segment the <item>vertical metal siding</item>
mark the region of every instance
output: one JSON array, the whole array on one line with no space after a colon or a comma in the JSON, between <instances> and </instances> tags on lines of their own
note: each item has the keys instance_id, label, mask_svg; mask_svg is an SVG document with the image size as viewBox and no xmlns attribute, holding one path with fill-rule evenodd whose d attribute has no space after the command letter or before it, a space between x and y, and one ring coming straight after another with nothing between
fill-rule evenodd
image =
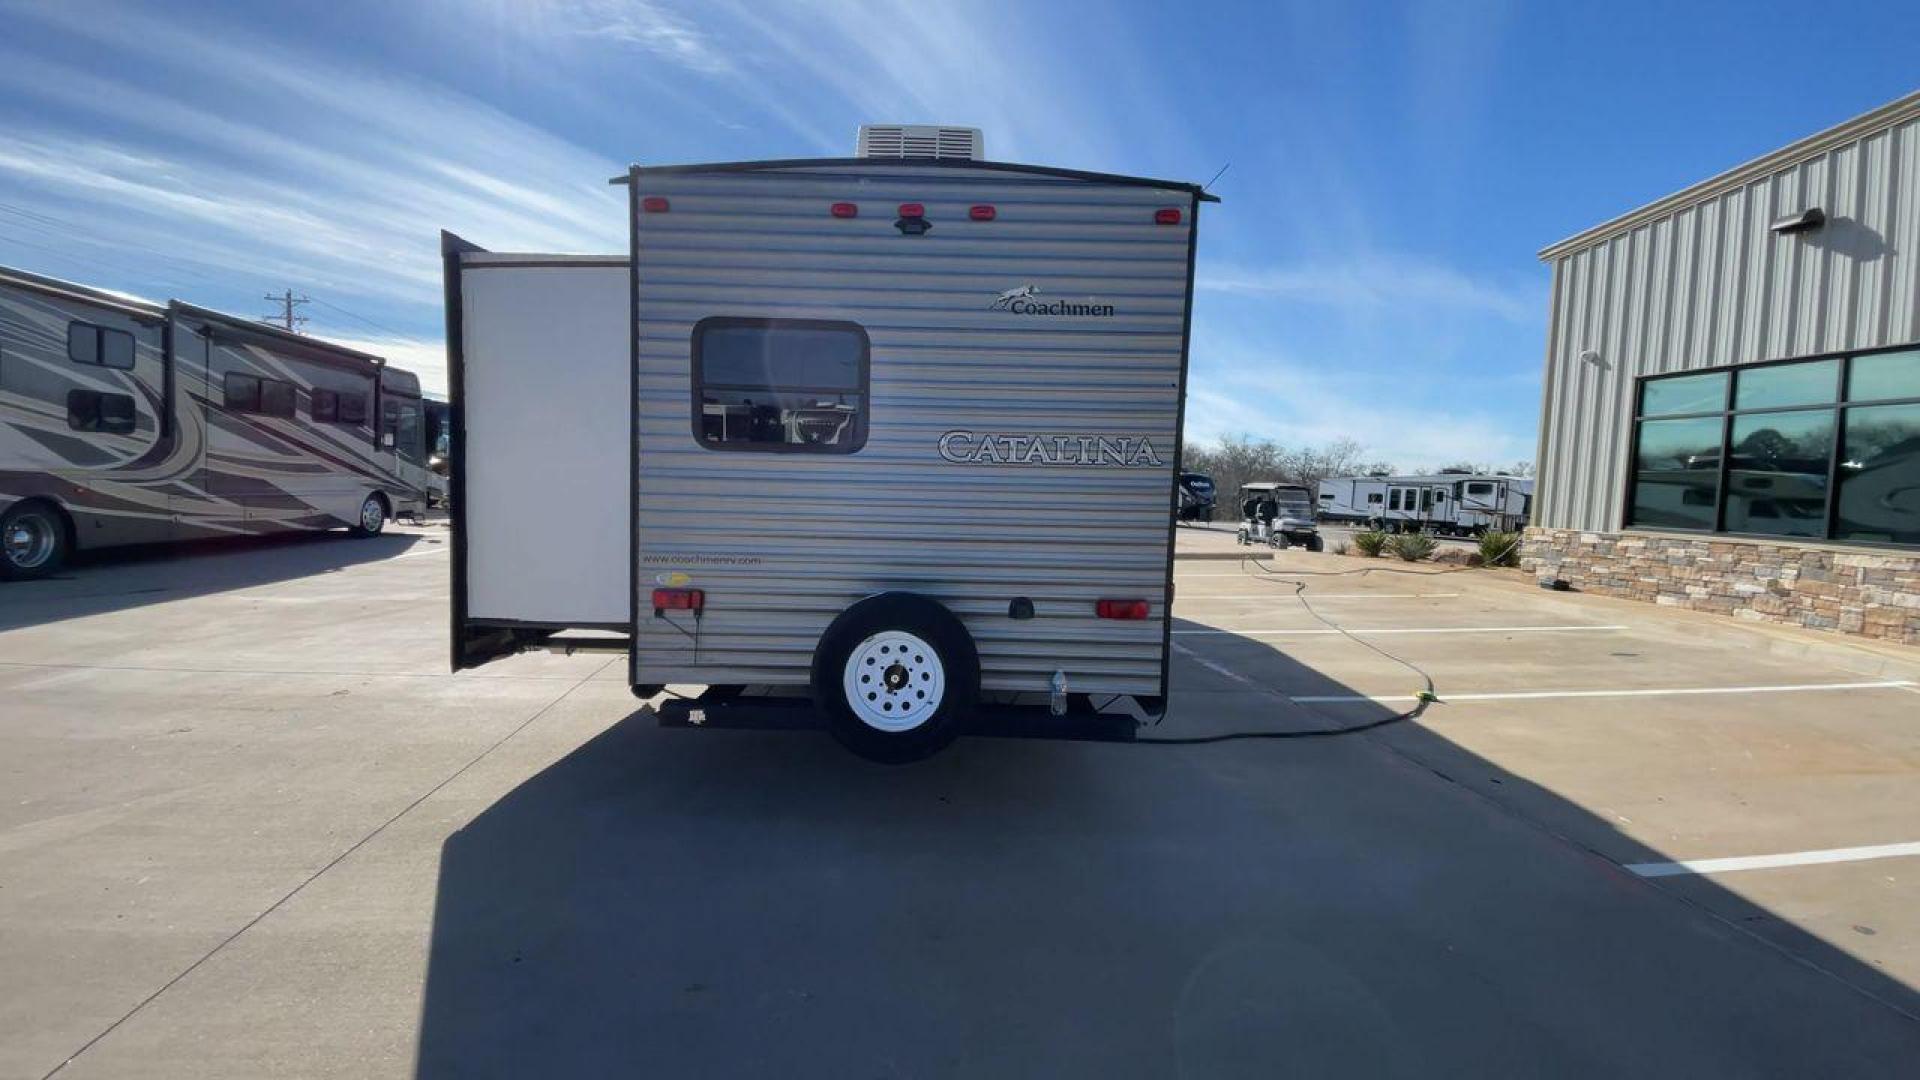
<instances>
[{"instance_id":1,"label":"vertical metal siding","mask_svg":"<svg viewBox=\"0 0 1920 1080\"><path fill-rule=\"evenodd\" d=\"M1920 120L1910 117L1728 189L1711 192L1654 220L1640 221L1552 258L1554 278L1534 525L1606 531L1619 528L1630 470L1632 389L1642 375L1920 342ZM1771 221L1813 205L1826 211L1829 223L1810 232L1780 236L1768 231ZM1581 363L1580 354L1589 348L1601 354L1607 368Z\"/></svg>"},{"instance_id":2,"label":"vertical metal siding","mask_svg":"<svg viewBox=\"0 0 1920 1080\"><path fill-rule=\"evenodd\" d=\"M670 211L638 215L637 682L805 684L817 639L837 614L866 595L895 588L934 596L961 617L980 648L984 689L1043 691L1053 670L1065 669L1073 691L1158 694L1166 614L1166 577L1192 200L1189 192L957 168L925 169L879 163L775 171L641 174L642 195L668 197ZM872 341L870 420L866 447L852 455L715 452L695 444L690 413L690 334L697 320L715 315L846 320L863 325ZM1016 434L1149 436L1163 464L1155 468L951 464L936 451L941 434L954 429ZM1038 317L991 309L998 293L1032 283L1044 299L1114 305L1112 317ZM676 570L708 595L696 650L688 617L653 617L648 592ZM1101 597L1149 599L1152 618L1139 623L1097 620L1093 605ZM898 203L924 203L932 233L908 238L894 228ZM1037 618L1009 620L1008 601L1032 598ZM838 200L858 203L858 218L833 219L827 209ZM1180 207L1180 226L1154 224L1155 209ZM994 204L996 221L969 221L969 205Z\"/></svg>"}]
</instances>

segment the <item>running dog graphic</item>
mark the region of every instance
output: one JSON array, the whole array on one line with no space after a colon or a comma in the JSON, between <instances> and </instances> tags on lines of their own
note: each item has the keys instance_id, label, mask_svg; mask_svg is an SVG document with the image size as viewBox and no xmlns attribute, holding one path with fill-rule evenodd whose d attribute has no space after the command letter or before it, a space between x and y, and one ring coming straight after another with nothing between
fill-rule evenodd
<instances>
[{"instance_id":1,"label":"running dog graphic","mask_svg":"<svg viewBox=\"0 0 1920 1080\"><path fill-rule=\"evenodd\" d=\"M1031 283L1023 286L1005 291L998 295L991 305L989 309L1007 309L1014 301L1030 299L1040 294L1039 288Z\"/></svg>"}]
</instances>

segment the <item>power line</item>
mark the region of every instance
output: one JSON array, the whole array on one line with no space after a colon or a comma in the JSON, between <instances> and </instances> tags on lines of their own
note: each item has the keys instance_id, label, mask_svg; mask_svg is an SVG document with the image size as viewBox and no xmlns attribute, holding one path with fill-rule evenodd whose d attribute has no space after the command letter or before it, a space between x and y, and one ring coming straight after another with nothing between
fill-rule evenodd
<instances>
[{"instance_id":1,"label":"power line","mask_svg":"<svg viewBox=\"0 0 1920 1080\"><path fill-rule=\"evenodd\" d=\"M297 306L311 302L311 298L304 295L297 296L288 289L281 295L267 294L264 299L281 305L282 310L277 313L270 313L260 317L262 321L280 323L288 332L298 332L298 327L308 322L307 317L296 315L295 310Z\"/></svg>"},{"instance_id":2,"label":"power line","mask_svg":"<svg viewBox=\"0 0 1920 1080\"><path fill-rule=\"evenodd\" d=\"M411 336L404 332L376 321L320 298L313 298L312 301L334 311L352 318L369 326L403 338Z\"/></svg>"}]
</instances>

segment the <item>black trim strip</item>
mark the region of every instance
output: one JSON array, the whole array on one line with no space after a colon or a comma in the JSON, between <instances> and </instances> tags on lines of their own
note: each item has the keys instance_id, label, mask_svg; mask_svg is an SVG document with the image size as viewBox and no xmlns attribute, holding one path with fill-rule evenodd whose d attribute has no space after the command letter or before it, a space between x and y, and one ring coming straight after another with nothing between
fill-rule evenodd
<instances>
[{"instance_id":1,"label":"black trim strip","mask_svg":"<svg viewBox=\"0 0 1920 1080\"><path fill-rule=\"evenodd\" d=\"M1189 230L1178 399L1169 504L1165 507L1167 519L1167 554L1160 693L1162 715L1170 698L1171 641L1180 481L1183 464L1185 406L1187 402L1192 313L1197 250L1198 212L1204 193L1196 191L1189 213Z\"/></svg>"},{"instance_id":2,"label":"black trim strip","mask_svg":"<svg viewBox=\"0 0 1920 1080\"><path fill-rule=\"evenodd\" d=\"M638 318L639 302L639 165L631 164L625 180L628 186L629 349L630 386L627 402L630 423L629 480L626 494L629 505L629 547L624 566L628 577L626 588L629 607L628 626L628 683L630 687L639 685L638 668L638 622L640 615L634 571L639 557L638 486L639 472L638 365L640 342Z\"/></svg>"},{"instance_id":3,"label":"black trim strip","mask_svg":"<svg viewBox=\"0 0 1920 1080\"><path fill-rule=\"evenodd\" d=\"M0 283L64 300L88 305L130 316L143 323L158 324L166 319L166 308L162 305L142 302L132 298L120 297L80 284L49 277L12 267L0 267Z\"/></svg>"},{"instance_id":4,"label":"black trim strip","mask_svg":"<svg viewBox=\"0 0 1920 1080\"><path fill-rule=\"evenodd\" d=\"M460 256L464 252L483 250L444 229L440 234L443 271L445 331L449 376L449 482L451 547L450 666L454 672L483 663L501 644L498 634L475 634L468 618L468 566L464 512L466 508L465 465L463 303Z\"/></svg>"},{"instance_id":5,"label":"black trim strip","mask_svg":"<svg viewBox=\"0 0 1920 1080\"><path fill-rule=\"evenodd\" d=\"M462 269L496 269L551 268L594 268L623 265L627 260L618 256L589 256L578 259L567 259L489 262L485 261L462 261Z\"/></svg>"},{"instance_id":6,"label":"black trim strip","mask_svg":"<svg viewBox=\"0 0 1920 1080\"><path fill-rule=\"evenodd\" d=\"M796 168L837 167L852 166L898 168L969 169L1054 177L1127 186L1148 187L1187 193L1197 202L1219 202L1218 197L1205 192L1201 185L1143 177L1016 163L952 159L917 158L852 157L847 158L777 159L645 167L631 165L627 176L611 178L610 184L632 183L642 176L704 173L749 172Z\"/></svg>"}]
</instances>

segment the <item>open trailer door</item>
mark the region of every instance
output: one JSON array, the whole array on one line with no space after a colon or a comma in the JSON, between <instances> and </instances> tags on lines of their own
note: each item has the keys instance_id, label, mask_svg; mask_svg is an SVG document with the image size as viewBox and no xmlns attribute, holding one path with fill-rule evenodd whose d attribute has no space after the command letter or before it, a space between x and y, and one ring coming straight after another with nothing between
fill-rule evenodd
<instances>
[{"instance_id":1,"label":"open trailer door","mask_svg":"<svg viewBox=\"0 0 1920 1080\"><path fill-rule=\"evenodd\" d=\"M581 646L625 649L630 617L630 379L627 261L626 257L493 253L443 233L451 425L450 468L452 543L451 664L458 671L535 644L576 640L567 631L593 631L577 640Z\"/></svg>"}]
</instances>

